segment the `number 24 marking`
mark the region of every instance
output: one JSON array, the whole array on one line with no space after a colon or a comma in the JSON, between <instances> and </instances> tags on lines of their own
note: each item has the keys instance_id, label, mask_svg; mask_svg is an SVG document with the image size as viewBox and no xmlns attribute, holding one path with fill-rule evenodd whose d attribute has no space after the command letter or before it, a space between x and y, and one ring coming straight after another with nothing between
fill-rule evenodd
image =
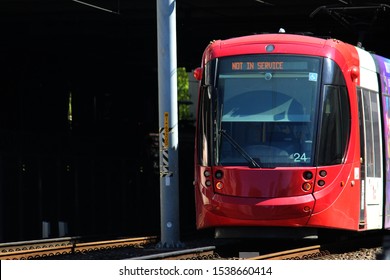
<instances>
[{"instance_id":1,"label":"number 24 marking","mask_svg":"<svg viewBox=\"0 0 390 280\"><path fill-rule=\"evenodd\" d=\"M311 158L306 157L306 153L301 153L303 154L298 153L294 153L293 156L294 162L303 162L301 161L305 162L309 160Z\"/></svg>"}]
</instances>

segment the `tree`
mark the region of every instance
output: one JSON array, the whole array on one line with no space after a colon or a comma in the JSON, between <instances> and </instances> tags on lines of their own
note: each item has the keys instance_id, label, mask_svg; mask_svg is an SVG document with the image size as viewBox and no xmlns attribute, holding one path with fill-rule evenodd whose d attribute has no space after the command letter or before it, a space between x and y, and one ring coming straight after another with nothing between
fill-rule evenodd
<instances>
[{"instance_id":1,"label":"tree","mask_svg":"<svg viewBox=\"0 0 390 280\"><path fill-rule=\"evenodd\" d=\"M177 76L178 102L179 116L179 120L186 120L190 119L191 115L190 114L190 104L189 83L188 74L186 71L185 67L179 67L177 70Z\"/></svg>"}]
</instances>

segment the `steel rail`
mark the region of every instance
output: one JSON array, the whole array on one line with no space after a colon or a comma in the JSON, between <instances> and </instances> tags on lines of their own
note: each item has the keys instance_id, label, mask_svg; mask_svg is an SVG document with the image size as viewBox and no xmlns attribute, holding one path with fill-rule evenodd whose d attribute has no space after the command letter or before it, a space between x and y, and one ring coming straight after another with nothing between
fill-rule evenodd
<instances>
[{"instance_id":1,"label":"steel rail","mask_svg":"<svg viewBox=\"0 0 390 280\"><path fill-rule=\"evenodd\" d=\"M195 259L208 259L208 257L214 255L214 250L217 248L214 246L207 246L205 247L201 247L188 249L169 251L141 256L130 258L128 260L174 260Z\"/></svg>"},{"instance_id":2,"label":"steel rail","mask_svg":"<svg viewBox=\"0 0 390 280\"><path fill-rule=\"evenodd\" d=\"M157 238L156 236L151 236L145 237L126 238L114 240L87 242L81 242L79 237L74 237L54 239L37 240L21 242L4 243L0 244L0 260L18 260L31 259L43 257L92 251L96 250L109 249L131 246L142 246L151 243L156 242Z\"/></svg>"},{"instance_id":3,"label":"steel rail","mask_svg":"<svg viewBox=\"0 0 390 280\"><path fill-rule=\"evenodd\" d=\"M130 246L142 246L150 243L154 243L158 240L156 236L155 236L150 237L128 238L123 239L103 241L89 242L82 243L76 244L75 249L75 253L85 252L93 250L110 249L125 247Z\"/></svg>"},{"instance_id":4,"label":"steel rail","mask_svg":"<svg viewBox=\"0 0 390 280\"><path fill-rule=\"evenodd\" d=\"M313 245L315 246L311 246L300 248L288 250L262 255L254 257L248 258L248 260L277 260L298 259L304 259L308 257L316 256L318 255L319 256L327 253L321 250L321 246L319 245Z\"/></svg>"}]
</instances>

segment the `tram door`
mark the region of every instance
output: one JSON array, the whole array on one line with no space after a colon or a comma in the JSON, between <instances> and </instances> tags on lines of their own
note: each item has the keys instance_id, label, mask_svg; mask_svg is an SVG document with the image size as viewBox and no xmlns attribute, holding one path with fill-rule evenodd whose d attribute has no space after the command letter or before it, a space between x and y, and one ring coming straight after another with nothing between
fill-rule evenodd
<instances>
[{"instance_id":1,"label":"tram door","mask_svg":"<svg viewBox=\"0 0 390 280\"><path fill-rule=\"evenodd\" d=\"M359 105L360 142L361 158L361 192L360 215L360 228L364 228L366 222L366 229L378 229L382 228L383 222L382 214L383 204L383 166L382 143L379 96L377 91L370 90L363 88L357 88L357 94Z\"/></svg>"}]
</instances>

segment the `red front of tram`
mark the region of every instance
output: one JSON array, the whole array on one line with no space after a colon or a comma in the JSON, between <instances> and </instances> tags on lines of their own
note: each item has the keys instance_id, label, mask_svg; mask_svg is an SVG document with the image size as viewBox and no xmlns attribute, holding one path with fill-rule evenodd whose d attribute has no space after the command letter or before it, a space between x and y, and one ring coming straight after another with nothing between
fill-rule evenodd
<instances>
[{"instance_id":1,"label":"red front of tram","mask_svg":"<svg viewBox=\"0 0 390 280\"><path fill-rule=\"evenodd\" d=\"M195 72L200 80L195 151L195 191L197 228L231 228L236 229L244 227L307 228L327 228L359 230L360 210L360 164L359 122L356 104L356 84L359 80L357 51L351 46L337 41L285 34L271 34L250 36L211 43L203 54L202 67Z\"/></svg>"}]
</instances>

